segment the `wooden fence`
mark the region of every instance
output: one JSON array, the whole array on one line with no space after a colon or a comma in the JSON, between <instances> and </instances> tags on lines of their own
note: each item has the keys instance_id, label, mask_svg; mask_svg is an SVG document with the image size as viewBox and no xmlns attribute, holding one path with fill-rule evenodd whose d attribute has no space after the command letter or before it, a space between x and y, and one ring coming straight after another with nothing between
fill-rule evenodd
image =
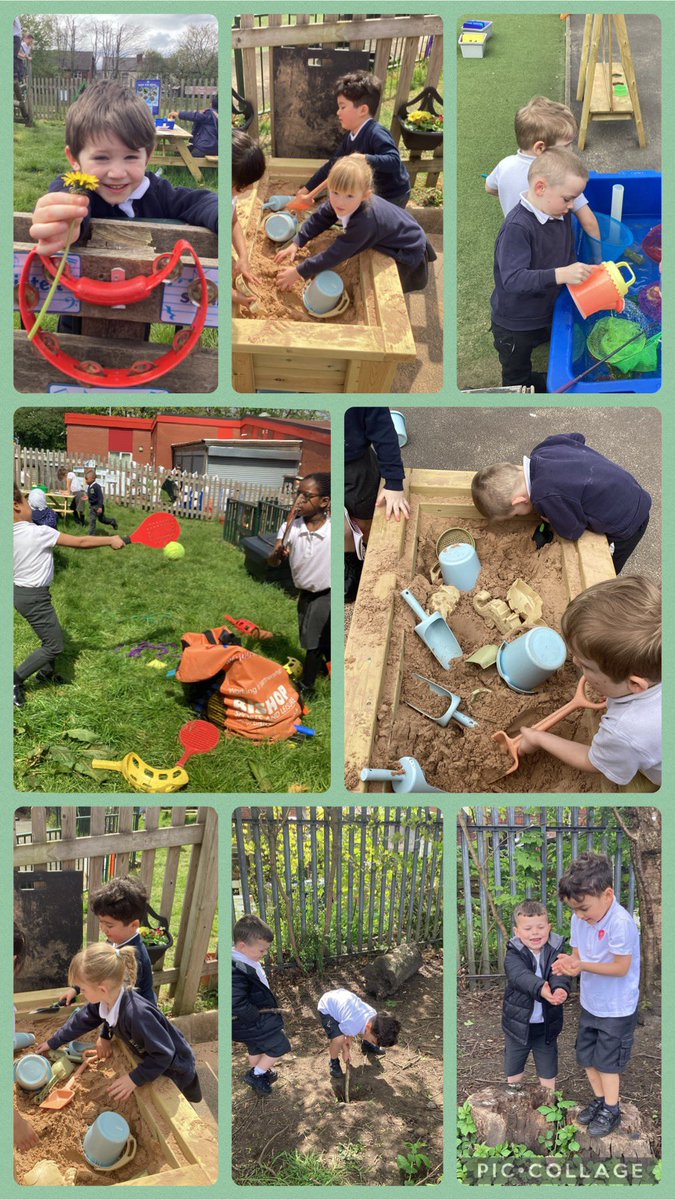
<instances>
[{"instance_id":1,"label":"wooden fence","mask_svg":"<svg viewBox=\"0 0 675 1200\"><path fill-rule=\"evenodd\" d=\"M552 927L561 933L568 924L570 917L558 895L557 882L572 860L585 851L607 854L613 863L615 894L620 903L632 914L636 907L636 882L627 838L610 808L577 808L505 809L477 806L461 814L458 835L458 902L459 944L462 973L473 989L479 980L487 983L503 975L506 941L490 903L492 899L510 938L513 909L520 900L533 898L547 904Z\"/></svg>"},{"instance_id":2,"label":"wooden fence","mask_svg":"<svg viewBox=\"0 0 675 1200\"><path fill-rule=\"evenodd\" d=\"M32 105L34 119L56 120L63 119L68 108L78 96L84 81L82 77L51 77L35 76L29 73L26 85ZM162 80L160 115L165 116L169 111L202 109L210 106L210 96L217 91L217 80L208 79ZM125 80L134 91L135 81ZM106 77L102 74L96 79Z\"/></svg>"},{"instance_id":3,"label":"wooden fence","mask_svg":"<svg viewBox=\"0 0 675 1200\"><path fill-rule=\"evenodd\" d=\"M256 509L268 501L275 507L271 522L262 530L259 523L255 532L271 529L279 513L276 507L284 512L290 509L295 488L290 484L279 487L172 470L159 471L152 466L91 456L75 455L62 451L32 449L14 445L15 481L24 489L42 485L51 490L58 490L57 470L61 467L76 471L81 477L86 466L94 466L107 499L124 507L149 511L161 508L171 511L180 518L237 522L242 504ZM169 474L177 490L174 503L162 487Z\"/></svg>"},{"instance_id":4,"label":"wooden fence","mask_svg":"<svg viewBox=\"0 0 675 1200\"><path fill-rule=\"evenodd\" d=\"M87 892L95 890L107 879L129 874L131 856L141 864L137 875L151 895L155 873L157 849L167 849L159 906L152 906L166 918L174 939L174 967L154 971L154 985L169 984L174 1016L192 1012L201 977L217 975L217 959L206 958L217 904L218 817L214 808L199 807L195 822L187 822L187 807L144 807L143 828L138 828L140 810L130 805L117 808L99 806L89 809L87 832L83 831L83 809L74 807L48 808L34 805L30 810L31 834L15 838L14 869L29 868L36 870L83 870ZM185 892L178 907L175 899L181 856L187 854L189 862ZM91 908L87 913L86 945L100 940L98 921ZM58 813L57 826L48 829L48 813ZM160 828L161 812L170 814L171 824Z\"/></svg>"},{"instance_id":5,"label":"wooden fence","mask_svg":"<svg viewBox=\"0 0 675 1200\"><path fill-rule=\"evenodd\" d=\"M283 23L283 13L269 15L267 26L256 28L254 15L241 14L239 28L232 29L232 42L235 53L241 51L241 72L245 97L253 102L256 109L258 96L264 92L263 73L267 64L255 54L261 47L333 45L346 42L353 49L367 47L373 51L373 72L383 83L383 94L388 95L387 76L393 68L392 48L396 46L399 57L396 61L397 79L390 130L396 143L401 139L401 126L396 115L398 108L409 100L415 68L421 61L427 65L421 87L438 87L443 69L443 18L439 15L359 17L344 20L328 15L310 24L310 14L296 14L293 25ZM413 184L417 175L427 173L427 186L435 185L443 170L442 143L428 160L419 152L411 152L406 164ZM258 111L248 131L254 138L259 136ZM267 94L273 109L273 72L270 68ZM272 122L272 155L276 152ZM427 55L429 36L433 39Z\"/></svg>"},{"instance_id":6,"label":"wooden fence","mask_svg":"<svg viewBox=\"0 0 675 1200\"><path fill-rule=\"evenodd\" d=\"M442 819L439 810L418 808L327 808L237 809L233 817L233 922L245 913L255 912L275 929L274 953L278 962L298 959L307 965L320 965L325 960L385 950L403 941L442 945L443 878Z\"/></svg>"}]
</instances>

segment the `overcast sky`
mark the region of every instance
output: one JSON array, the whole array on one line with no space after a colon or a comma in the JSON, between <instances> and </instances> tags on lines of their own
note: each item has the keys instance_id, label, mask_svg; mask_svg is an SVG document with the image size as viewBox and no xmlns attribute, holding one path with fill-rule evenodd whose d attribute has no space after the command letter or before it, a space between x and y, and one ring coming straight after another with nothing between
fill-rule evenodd
<instances>
[{"instance_id":1,"label":"overcast sky","mask_svg":"<svg viewBox=\"0 0 675 1200\"><path fill-rule=\"evenodd\" d=\"M140 30L139 39L139 49L153 49L166 56L176 52L178 39L185 29L191 25L217 24L215 17L211 14L187 13L189 14L173 13L140 14L132 12L116 15L104 10L96 14L81 14L80 19L83 24L92 19L104 20L113 25L123 23L136 27ZM81 44L77 48L86 49L87 45Z\"/></svg>"}]
</instances>

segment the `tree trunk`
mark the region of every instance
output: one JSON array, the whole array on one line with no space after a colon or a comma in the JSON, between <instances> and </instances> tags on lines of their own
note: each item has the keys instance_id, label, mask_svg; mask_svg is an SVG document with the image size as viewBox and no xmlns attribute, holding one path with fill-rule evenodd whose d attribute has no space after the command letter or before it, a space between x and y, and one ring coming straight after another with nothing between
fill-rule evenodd
<instances>
[{"instance_id":1,"label":"tree trunk","mask_svg":"<svg viewBox=\"0 0 675 1200\"><path fill-rule=\"evenodd\" d=\"M423 961L422 954L415 944L403 943L384 955L379 956L364 968L364 975L367 991L375 995L378 999L392 995L401 987L404 982L419 970Z\"/></svg>"},{"instance_id":2,"label":"tree trunk","mask_svg":"<svg viewBox=\"0 0 675 1200\"><path fill-rule=\"evenodd\" d=\"M642 974L641 983L642 1007L649 1009L658 1004L658 996L661 967L662 875L661 863L662 859L661 814L655 807L635 807L614 810L618 821L629 838L631 857L635 873L641 921L641 960Z\"/></svg>"}]
</instances>

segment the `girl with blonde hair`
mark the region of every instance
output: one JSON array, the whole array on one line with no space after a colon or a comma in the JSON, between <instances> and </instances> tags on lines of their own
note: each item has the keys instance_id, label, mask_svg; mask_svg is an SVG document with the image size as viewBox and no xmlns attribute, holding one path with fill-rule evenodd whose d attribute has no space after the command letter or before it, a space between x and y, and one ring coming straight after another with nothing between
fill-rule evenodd
<instances>
[{"instance_id":1,"label":"girl with blonde hair","mask_svg":"<svg viewBox=\"0 0 675 1200\"><path fill-rule=\"evenodd\" d=\"M130 1072L115 1079L107 1093L116 1101L126 1100L137 1088L163 1075L172 1080L188 1100L198 1102L202 1096L193 1053L183 1034L171 1024L161 1011L134 990L137 971L137 958L133 947L96 943L79 952L70 963L68 983L79 988L87 1003L73 1014L61 1029L37 1048L37 1054L55 1050L103 1024L103 1040L118 1036L141 1060Z\"/></svg>"},{"instance_id":2,"label":"girl with blonde hair","mask_svg":"<svg viewBox=\"0 0 675 1200\"><path fill-rule=\"evenodd\" d=\"M324 270L332 269L365 250L374 249L396 261L403 292L422 290L428 281L428 263L435 260L436 254L418 222L405 210L375 194L373 190L373 173L364 154L352 154L337 160L327 179L329 198L302 225L292 243L277 253L274 262L291 264L277 276L276 285L281 291L290 290L297 282L309 280ZM344 231L323 251L294 266L299 249L338 222Z\"/></svg>"}]
</instances>

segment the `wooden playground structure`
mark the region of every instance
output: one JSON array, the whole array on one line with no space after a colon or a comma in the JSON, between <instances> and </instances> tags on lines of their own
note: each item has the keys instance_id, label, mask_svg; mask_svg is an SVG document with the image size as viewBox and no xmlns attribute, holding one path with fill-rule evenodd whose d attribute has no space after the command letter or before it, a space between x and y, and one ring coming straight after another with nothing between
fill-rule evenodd
<instances>
[{"instance_id":1,"label":"wooden playground structure","mask_svg":"<svg viewBox=\"0 0 675 1200\"><path fill-rule=\"evenodd\" d=\"M64 333L56 335L61 348L76 358L111 368L128 367L171 347L144 341L145 327L153 322L171 326L190 326L196 311L195 285L200 288L190 256L182 258L179 274L153 290L143 301L118 308L74 301L71 293L58 288L49 311L81 315L82 329L80 336ZM218 327L218 236L204 228L180 224L133 221L91 220L91 237L84 247L75 247L69 256L72 270L89 279L112 280L152 274L154 260L161 254L170 254L179 239L187 239L201 260L210 287L207 326ZM27 339L24 330L14 330L14 384L17 391L35 393L70 390L75 381L48 362ZM213 392L217 385L218 351L200 346L158 381L155 391L177 393ZM15 305L18 281L25 258L36 245L30 239L31 213L14 214L14 271ZM40 267L30 282L42 293L47 288ZM136 389L140 395L144 390L141 382Z\"/></svg>"}]
</instances>

